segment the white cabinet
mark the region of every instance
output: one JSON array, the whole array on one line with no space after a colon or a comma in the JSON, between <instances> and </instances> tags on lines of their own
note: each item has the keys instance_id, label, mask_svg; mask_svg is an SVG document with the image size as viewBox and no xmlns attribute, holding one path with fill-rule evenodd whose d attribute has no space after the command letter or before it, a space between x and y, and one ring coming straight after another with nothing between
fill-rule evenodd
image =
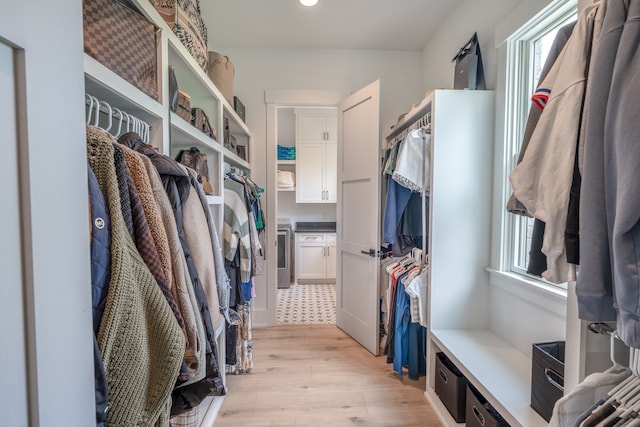
<instances>
[{"instance_id":1,"label":"white cabinet","mask_svg":"<svg viewBox=\"0 0 640 427\"><path fill-rule=\"evenodd\" d=\"M300 283L301 281L311 282L315 281L319 282L334 281L336 277L336 256L335 252L336 244L336 233L296 233L296 282Z\"/></svg>"},{"instance_id":2,"label":"white cabinet","mask_svg":"<svg viewBox=\"0 0 640 427\"><path fill-rule=\"evenodd\" d=\"M85 89L87 93L145 121L151 126L149 142L164 154L174 157L182 149L196 147L208 157L209 176L213 189L213 194L207 197L218 232L222 233L224 214L224 163L249 173L251 169L249 161L251 152L251 132L206 74L199 66L148 0L131 0L132 4L149 20L160 28L158 44L159 48L158 62L160 102L156 101L88 55L84 54ZM210 124L214 129L218 139L207 136L169 109L168 100L169 65L174 66L179 88L190 95L191 107L199 107L207 114ZM207 397L200 406L199 425L206 426L212 425L222 404L223 397ZM218 348L218 360L224 380L225 364L225 324L221 321L215 332ZM236 138L237 144L245 147L245 159L221 145L226 123L228 132Z\"/></svg>"},{"instance_id":3,"label":"white cabinet","mask_svg":"<svg viewBox=\"0 0 640 427\"><path fill-rule=\"evenodd\" d=\"M335 109L296 109L296 170L297 176L296 203L336 203L337 187L337 118Z\"/></svg>"}]
</instances>

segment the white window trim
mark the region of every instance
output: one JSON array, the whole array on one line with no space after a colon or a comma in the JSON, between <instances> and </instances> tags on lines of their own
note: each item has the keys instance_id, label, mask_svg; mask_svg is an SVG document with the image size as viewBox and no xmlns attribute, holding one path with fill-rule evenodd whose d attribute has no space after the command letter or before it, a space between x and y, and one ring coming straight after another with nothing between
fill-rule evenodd
<instances>
[{"instance_id":1,"label":"white window trim","mask_svg":"<svg viewBox=\"0 0 640 427\"><path fill-rule=\"evenodd\" d=\"M508 179L509 174L516 164L519 153L512 142L520 140L523 127L518 127L514 123L519 114L528 114L529 104L522 103L523 92L528 92L515 76L517 71L527 65L530 59L523 59L518 56L525 40L531 39L535 34L540 34L541 29L552 25L559 20L576 12L577 0L567 0L541 1L527 2L518 8L497 26L495 34L496 46L498 50L498 67L504 70L503 78L498 80L498 99L504 100L503 115L497 118L496 127L496 158L503 158L500 163L502 170L496 171L496 195L500 195L495 207L499 213L501 226L498 235L494 235L500 242L499 248L493 248L499 251L493 259L498 268L492 270L492 280L497 277L495 273L501 272L502 282L509 281L520 286L537 286L542 289L556 288L566 299L566 284L557 286L522 271L515 272L512 268L513 264L514 242L512 232L516 219L515 215L508 213L505 207L512 192ZM519 27L517 23L523 21L522 17L534 16ZM526 107L526 113L521 111Z\"/></svg>"}]
</instances>

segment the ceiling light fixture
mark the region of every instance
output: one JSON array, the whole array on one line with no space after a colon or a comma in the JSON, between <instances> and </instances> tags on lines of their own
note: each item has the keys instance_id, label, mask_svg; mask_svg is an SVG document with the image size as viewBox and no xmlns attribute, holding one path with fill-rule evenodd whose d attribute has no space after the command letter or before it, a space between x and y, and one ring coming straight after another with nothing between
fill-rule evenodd
<instances>
[{"instance_id":1,"label":"ceiling light fixture","mask_svg":"<svg viewBox=\"0 0 640 427\"><path fill-rule=\"evenodd\" d=\"M316 5L318 2L318 0L298 0L300 4L301 4L308 7Z\"/></svg>"}]
</instances>

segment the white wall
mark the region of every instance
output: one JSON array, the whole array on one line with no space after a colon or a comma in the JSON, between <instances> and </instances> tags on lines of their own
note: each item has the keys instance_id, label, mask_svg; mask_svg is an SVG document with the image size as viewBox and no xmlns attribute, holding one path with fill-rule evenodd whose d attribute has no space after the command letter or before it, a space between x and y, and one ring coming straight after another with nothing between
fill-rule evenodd
<instances>
[{"instance_id":1,"label":"white wall","mask_svg":"<svg viewBox=\"0 0 640 427\"><path fill-rule=\"evenodd\" d=\"M253 135L251 154L252 176L259 185L266 185L266 117L265 90L304 90L335 91L345 97L377 79L381 80L381 124L384 135L395 121L398 115L409 110L411 104L423 98L422 81L422 52L398 51L272 49L210 46L210 50L214 50L229 56L235 65L235 93L245 105L247 124ZM256 327L261 324L260 311L266 307L261 306L267 299L267 287L264 274L255 280L257 297L254 301L254 319ZM275 202L267 190L262 199L263 207L266 213L269 203ZM266 243L266 249L273 248L273 244Z\"/></svg>"},{"instance_id":2,"label":"white wall","mask_svg":"<svg viewBox=\"0 0 640 427\"><path fill-rule=\"evenodd\" d=\"M482 54L487 85L488 90L495 88L496 80L496 60L494 40L494 33L496 25L515 7L524 0L465 0L443 22L423 51L424 78L423 82L425 89L433 89L440 88L449 89L453 87L454 65L451 61L454 56L472 35L477 31Z\"/></svg>"},{"instance_id":3,"label":"white wall","mask_svg":"<svg viewBox=\"0 0 640 427\"><path fill-rule=\"evenodd\" d=\"M88 230L86 144L84 120L84 90L81 1L65 0L57 2L0 0L0 39L17 48L16 74L18 83L17 112L18 140L22 230L20 235L23 247L2 237L1 256L23 250L23 264L10 267L23 272L22 282L1 283L3 288L21 288L24 300L21 306L15 305L9 309L19 313L22 308L25 314L19 321L25 322L26 362L29 395L22 394L19 383L25 375L24 366L11 366L8 358L0 357L3 363L0 410L3 415L3 425L25 425L12 416L26 406L20 400L27 402L30 414L28 425L44 427L55 426L85 427L95 423L94 400L91 289ZM22 325L6 323L8 312L3 312L1 327L19 330ZM2 352L21 353L11 347L2 347ZM3 148L15 141L2 139ZM1 72L8 70L5 63Z\"/></svg>"}]
</instances>

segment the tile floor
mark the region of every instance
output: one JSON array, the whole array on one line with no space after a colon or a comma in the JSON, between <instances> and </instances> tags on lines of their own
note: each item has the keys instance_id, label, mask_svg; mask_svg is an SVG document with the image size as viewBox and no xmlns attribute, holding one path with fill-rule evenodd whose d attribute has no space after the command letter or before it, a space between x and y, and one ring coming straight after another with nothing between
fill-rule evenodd
<instances>
[{"instance_id":1,"label":"tile floor","mask_svg":"<svg viewBox=\"0 0 640 427\"><path fill-rule=\"evenodd\" d=\"M335 309L336 305L335 284L301 284L293 283L289 289L278 289L278 306L277 321L279 325L318 325L335 324Z\"/></svg>"}]
</instances>

